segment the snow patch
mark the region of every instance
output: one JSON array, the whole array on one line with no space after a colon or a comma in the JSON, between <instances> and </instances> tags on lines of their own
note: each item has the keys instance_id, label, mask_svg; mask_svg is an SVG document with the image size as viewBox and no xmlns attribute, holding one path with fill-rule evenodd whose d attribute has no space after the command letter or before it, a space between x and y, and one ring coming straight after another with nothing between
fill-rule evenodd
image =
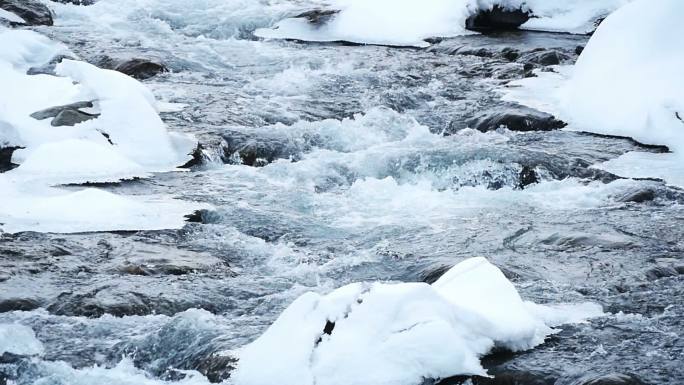
<instances>
[{"instance_id":1,"label":"snow patch","mask_svg":"<svg viewBox=\"0 0 684 385\"><path fill-rule=\"evenodd\" d=\"M573 311L558 311L551 307L536 305L533 312L499 269L483 258L472 258L458 264L432 285L421 283L358 283L345 286L327 295L308 293L295 300L262 336L239 351L240 362L233 378L236 385L289 384L295 385L416 384L427 378L439 379L457 375L488 375L478 360L496 347L504 347L514 351L529 349L543 342L545 337L555 332L550 326L584 319L602 314L597 305L589 308L576 307Z\"/></svg>"},{"instance_id":2,"label":"snow patch","mask_svg":"<svg viewBox=\"0 0 684 385\"><path fill-rule=\"evenodd\" d=\"M431 37L450 37L471 34L465 27L467 18L483 10L488 10L497 5L505 9L520 9L530 12L534 17L520 27L524 29L577 33L586 33L593 30L595 22L630 0L445 0L337 0L330 3L330 8L341 11L323 23L310 23L304 18L289 18L281 21L271 28L262 28L255 31L256 36L264 38L276 38L320 42L344 41L365 44L425 47L430 45L424 40Z\"/></svg>"},{"instance_id":3,"label":"snow patch","mask_svg":"<svg viewBox=\"0 0 684 385\"><path fill-rule=\"evenodd\" d=\"M557 73L538 73L539 77L510 83L505 99L512 100L552 113L569 124L566 129L594 132L601 134L630 137L642 143L668 146L673 153L664 155L648 154L626 154L599 167L626 177L655 177L664 179L671 184L684 187L684 79L681 70L684 66L684 28L678 16L684 13L684 3L677 0L650 1L638 0L626 5L608 17L600 26L573 67L559 68Z\"/></svg>"}]
</instances>

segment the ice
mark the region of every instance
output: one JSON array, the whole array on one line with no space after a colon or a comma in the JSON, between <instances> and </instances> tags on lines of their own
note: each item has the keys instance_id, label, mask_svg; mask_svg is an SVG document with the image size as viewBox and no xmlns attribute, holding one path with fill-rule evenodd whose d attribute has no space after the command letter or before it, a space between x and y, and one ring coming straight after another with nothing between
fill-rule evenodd
<instances>
[{"instance_id":1,"label":"ice","mask_svg":"<svg viewBox=\"0 0 684 385\"><path fill-rule=\"evenodd\" d=\"M327 295L308 293L295 300L262 336L238 352L240 360L233 378L236 385L290 384L295 385L317 384L322 385L385 384L389 385L416 384L427 378L439 379L457 375L488 375L478 360L496 347L504 347L515 351L529 349L543 342L545 337L555 332L551 325L573 322L603 314L595 305L557 311L552 307L536 305L530 310L530 304L523 301L514 287L499 270L484 258L472 258L458 264L432 285L421 283L358 283L345 286Z\"/></svg>"},{"instance_id":2,"label":"ice","mask_svg":"<svg viewBox=\"0 0 684 385\"><path fill-rule=\"evenodd\" d=\"M37 355L42 354L44 349L42 343L37 339L33 330L29 327L19 324L0 324L0 356L6 353L9 353L19 355Z\"/></svg>"},{"instance_id":3,"label":"ice","mask_svg":"<svg viewBox=\"0 0 684 385\"><path fill-rule=\"evenodd\" d=\"M558 0L554 1L544 0L429 0L425 1L405 0L338 0L332 2L331 7L341 12L322 25L313 25L303 18L291 18L280 21L272 28L257 29L255 35L265 38L280 38L322 42L343 41L366 44L425 47L430 44L424 40L431 37L449 37L470 34L465 28L467 18L481 10L490 9L495 6L500 6L506 9L522 9L533 14L534 18L522 25L522 29L542 30L558 32L585 33L593 30L595 22L629 0Z\"/></svg>"},{"instance_id":4,"label":"ice","mask_svg":"<svg viewBox=\"0 0 684 385\"><path fill-rule=\"evenodd\" d=\"M149 177L152 172L172 171L189 160L197 142L193 137L167 131L157 112L156 101L151 92L139 82L121 73L100 69L87 63L65 59L55 67L58 76L25 74L30 67L44 65L58 54L70 54L64 47L35 32L0 28L0 84L13 91L0 94L0 144L4 146L23 147L13 153L12 161L20 166L0 175L0 191L4 199L0 203L0 231L9 232L31 231L68 232L127 230L153 230L183 227L185 215L205 205L182 202L166 197L126 197L95 189L69 191L53 187L57 185L112 182L128 179ZM37 120L29 116L35 111L81 101L93 101L100 115L95 119L68 127L52 127L51 119Z\"/></svg>"},{"instance_id":5,"label":"ice","mask_svg":"<svg viewBox=\"0 0 684 385\"><path fill-rule=\"evenodd\" d=\"M593 132L602 134L629 137L646 144L665 145L673 152L665 155L643 154L626 154L599 167L626 177L657 177L677 186L684 186L682 167L684 159L684 77L681 73L684 63L684 27L677 16L684 12L684 3L674 0L655 1L637 0L624 6L610 16L603 22L589 42L573 68L558 68L557 73L540 73L538 78L513 82L506 97L554 114L569 123L568 129Z\"/></svg>"}]
</instances>

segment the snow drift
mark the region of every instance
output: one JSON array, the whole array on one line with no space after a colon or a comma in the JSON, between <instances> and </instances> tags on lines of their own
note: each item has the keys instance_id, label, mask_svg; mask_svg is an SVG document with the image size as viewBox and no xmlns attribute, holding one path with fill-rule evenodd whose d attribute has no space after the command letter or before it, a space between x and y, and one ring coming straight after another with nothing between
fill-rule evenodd
<instances>
[{"instance_id":1,"label":"snow drift","mask_svg":"<svg viewBox=\"0 0 684 385\"><path fill-rule=\"evenodd\" d=\"M645 144L668 145L672 154L630 153L599 166L625 177L659 177L674 185L684 187L684 75L682 71L684 65L684 26L680 19L684 12L684 2L677 0L648 1L638 0L621 8L604 21L591 39L574 67L558 69L557 73L538 73L539 77L513 82L506 97L552 113L569 123L568 129L587 131L603 134L630 137Z\"/></svg>"},{"instance_id":2,"label":"snow drift","mask_svg":"<svg viewBox=\"0 0 684 385\"><path fill-rule=\"evenodd\" d=\"M312 293L305 294L292 303L263 335L238 353L240 360L234 379L236 385L262 385L269 384L292 385L417 384L427 378L437 379L458 375L488 375L478 360L497 346L517 351L531 348L543 342L545 337L554 332L552 326L602 314L599 305L587 304L556 309L523 301L512 284L504 276L500 270L483 258L472 258L457 265L432 285L421 283L390 284L386 283L353 284L340 288L325 296Z\"/></svg>"},{"instance_id":3,"label":"snow drift","mask_svg":"<svg viewBox=\"0 0 684 385\"><path fill-rule=\"evenodd\" d=\"M629 0L429 0L424 1L408 0L335 0L330 5L331 9L340 10L339 14L331 16L321 23L311 23L305 18L289 18L281 21L272 28L259 29L255 33L258 37L269 38L279 38L321 42L340 41L368 44L423 47L429 45L424 39L432 37L449 37L470 34L465 28L466 20L471 16L483 10L491 10L495 5L508 10L519 9L530 13L533 18L521 26L524 29L543 30L561 32L586 33L593 30L595 22Z\"/></svg>"},{"instance_id":4,"label":"snow drift","mask_svg":"<svg viewBox=\"0 0 684 385\"><path fill-rule=\"evenodd\" d=\"M64 59L56 67L57 76L47 74L27 75L29 68L43 66L59 54L70 54L66 48L35 32L24 30L10 30L0 26L0 82L7 91L0 94L0 147L16 147L11 161L20 166L0 175L0 190L4 197L0 205L0 230L12 232L23 231L51 231L58 232L156 229L183 226L183 214L193 211L192 205L166 198L124 197L93 189L71 192L51 187L56 185L111 182L148 176L153 172L171 171L187 162L197 144L193 137L168 132L157 113L155 98L147 88L132 78L116 72L100 69L87 63ZM49 119L40 120L31 116L35 112L58 106L91 101L96 113L93 119L73 125L54 127Z\"/></svg>"}]
</instances>

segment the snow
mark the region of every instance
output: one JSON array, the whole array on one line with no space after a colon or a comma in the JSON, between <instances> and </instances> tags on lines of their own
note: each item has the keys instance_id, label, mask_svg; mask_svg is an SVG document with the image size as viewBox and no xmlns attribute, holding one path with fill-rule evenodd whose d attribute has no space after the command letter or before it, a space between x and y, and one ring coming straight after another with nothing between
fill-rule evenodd
<instances>
[{"instance_id":1,"label":"snow","mask_svg":"<svg viewBox=\"0 0 684 385\"><path fill-rule=\"evenodd\" d=\"M26 22L24 19L17 15L12 12L4 10L5 9L0 9L0 19L4 19L10 22L16 23L20 23L25 24Z\"/></svg>"},{"instance_id":2,"label":"snow","mask_svg":"<svg viewBox=\"0 0 684 385\"><path fill-rule=\"evenodd\" d=\"M27 231L72 232L120 230L149 230L183 227L183 216L205 205L176 201L167 197L124 197L96 189L62 190L53 187L65 184L100 183L148 177L154 172L172 171L189 160L197 142L191 136L168 132L159 116L155 98L143 84L121 73L101 69L84 62L65 59L55 67L57 75L27 75L28 68L45 65L57 54L71 55L65 47L33 31L0 28L0 84L14 92L0 94L0 146L23 147L15 151L11 160L20 167L0 175L0 191L4 195L0 207L0 231L10 232ZM51 119L37 120L30 116L33 112L81 101L93 101L99 117L70 127L52 127Z\"/></svg>"},{"instance_id":3,"label":"snow","mask_svg":"<svg viewBox=\"0 0 684 385\"><path fill-rule=\"evenodd\" d=\"M29 327L19 324L0 324L0 356L6 353L9 353L19 355L37 355L42 354L44 349L42 343L37 339L33 330Z\"/></svg>"},{"instance_id":4,"label":"snow","mask_svg":"<svg viewBox=\"0 0 684 385\"><path fill-rule=\"evenodd\" d=\"M238 352L239 363L233 378L236 385L263 385L267 384L296 385L415 384L426 378L438 379L458 375L488 375L478 360L497 346L516 351L534 347L555 331L551 326L602 315L599 305L565 307L558 311L551 307L525 303L503 273L484 258L471 258L455 266L431 286L424 283L358 283L345 286L325 295L307 293L294 301L262 336ZM323 331L329 321L335 324L328 335Z\"/></svg>"},{"instance_id":5,"label":"snow","mask_svg":"<svg viewBox=\"0 0 684 385\"><path fill-rule=\"evenodd\" d=\"M449 37L470 34L465 28L467 18L481 10L490 9L496 5L509 9L523 9L532 13L535 17L523 25L523 29L578 33L592 32L596 20L606 15L629 0L452 0L335 0L330 5L330 9L341 10L324 25L312 25L304 18L290 18L280 21L272 28L261 28L254 33L261 38L279 38L321 42L342 41L366 44L425 47L430 44L424 40L431 37Z\"/></svg>"},{"instance_id":6,"label":"snow","mask_svg":"<svg viewBox=\"0 0 684 385\"><path fill-rule=\"evenodd\" d=\"M630 137L642 143L668 146L673 153L664 155L628 153L599 167L626 177L657 177L684 188L684 77L680 71L684 66L684 28L678 16L684 12L684 3L677 0L650 1L638 0L624 6L607 18L592 37L574 67L560 69L555 73L540 73L538 78L514 82L505 97L552 113L570 124L567 129L593 132L601 134Z\"/></svg>"}]
</instances>

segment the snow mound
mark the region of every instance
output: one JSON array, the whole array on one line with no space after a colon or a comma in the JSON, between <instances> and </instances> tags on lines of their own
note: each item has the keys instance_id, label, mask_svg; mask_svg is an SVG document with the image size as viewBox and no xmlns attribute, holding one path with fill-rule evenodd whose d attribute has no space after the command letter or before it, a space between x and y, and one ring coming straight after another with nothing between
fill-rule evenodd
<instances>
[{"instance_id":1,"label":"snow mound","mask_svg":"<svg viewBox=\"0 0 684 385\"><path fill-rule=\"evenodd\" d=\"M543 342L545 337L555 332L552 326L602 315L599 305L559 309L524 302L500 270L483 258L472 258L458 264L432 285L421 283L357 283L342 287L325 296L309 292L295 300L260 338L243 348L238 354L240 360L233 378L236 385L261 385L270 384L293 385L416 384L427 378L437 379L460 375L488 375L478 360L497 346L516 351L531 348Z\"/></svg>"},{"instance_id":2,"label":"snow mound","mask_svg":"<svg viewBox=\"0 0 684 385\"><path fill-rule=\"evenodd\" d=\"M664 155L628 153L599 167L626 177L657 177L684 188L684 77L681 70L684 66L684 26L680 21L680 15L684 14L684 2L677 0L648 1L639 0L628 4L609 16L600 26L573 67L559 69L558 73L545 73L536 78L514 82L505 97L552 113L569 123L568 129L594 132L601 134L630 137L645 144L667 145L673 153Z\"/></svg>"},{"instance_id":3,"label":"snow mound","mask_svg":"<svg viewBox=\"0 0 684 385\"><path fill-rule=\"evenodd\" d=\"M489 10L496 6L511 10L520 9L530 12L533 18L521 26L524 29L579 33L586 33L593 30L595 22L629 0L429 0L422 1L407 0L335 0L330 5L331 9L339 10L339 14L327 16L318 23L310 23L305 17L289 18L281 21L271 28L261 28L254 32L256 36L264 38L276 38L320 42L344 41L365 44L426 47L430 44L424 40L433 37L450 37L471 34L465 27L467 18L483 10Z\"/></svg>"},{"instance_id":4,"label":"snow mound","mask_svg":"<svg viewBox=\"0 0 684 385\"><path fill-rule=\"evenodd\" d=\"M18 324L0 324L0 356L6 353L21 355L38 355L43 353L44 349L42 343L37 339L33 330L29 327Z\"/></svg>"},{"instance_id":5,"label":"snow mound","mask_svg":"<svg viewBox=\"0 0 684 385\"><path fill-rule=\"evenodd\" d=\"M55 67L58 76L42 74L28 76L27 71L32 67L43 66L59 54L69 54L65 47L33 31L0 29L0 85L13 92L0 93L0 147L22 147L14 151L12 161L20 166L0 175L0 191L4 199L0 203L0 231L12 232L25 231L70 232L125 230L148 230L183 227L183 215L205 206L177 201L168 198L124 197L93 189L73 192L52 188L56 185L111 182L149 176L154 172L172 171L189 161L197 143L195 139L186 135L168 132L158 114L154 96L143 84L121 73L101 69L87 63L65 59ZM90 120L70 126L53 127L50 119L39 120L30 116L35 112L83 101L92 101L99 114Z\"/></svg>"}]
</instances>

